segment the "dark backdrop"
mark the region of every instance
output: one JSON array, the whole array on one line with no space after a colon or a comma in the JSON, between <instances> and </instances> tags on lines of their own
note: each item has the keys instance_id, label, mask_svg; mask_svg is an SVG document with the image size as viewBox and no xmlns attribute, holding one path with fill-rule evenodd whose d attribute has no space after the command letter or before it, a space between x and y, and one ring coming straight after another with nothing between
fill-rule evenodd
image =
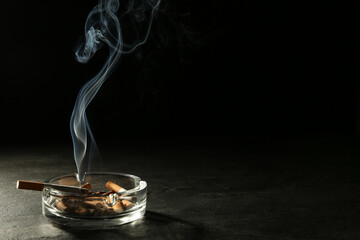
<instances>
[{"instance_id":1,"label":"dark backdrop","mask_svg":"<svg viewBox=\"0 0 360 240\"><path fill-rule=\"evenodd\" d=\"M117 69L104 85L88 109L88 118L97 139L150 136L272 134L291 133L330 134L335 133L356 134L358 92L359 21L356 7L342 3L304 3L300 1L287 1L276 3L269 1L164 1L156 18L149 41L134 54L123 57ZM1 117L0 122L1 142L8 143L70 140L69 120L77 93L81 86L97 72L104 60L107 52L105 48L85 66L74 60L74 49L82 34L86 17L97 1L21 1L2 2L1 27L1 88L0 101Z\"/></svg>"}]
</instances>

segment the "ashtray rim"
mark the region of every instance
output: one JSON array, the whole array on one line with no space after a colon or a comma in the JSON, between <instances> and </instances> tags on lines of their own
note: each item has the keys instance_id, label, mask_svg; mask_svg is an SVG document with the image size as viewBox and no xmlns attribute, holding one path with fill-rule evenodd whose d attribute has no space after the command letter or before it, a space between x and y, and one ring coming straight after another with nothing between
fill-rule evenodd
<instances>
[{"instance_id":1,"label":"ashtray rim","mask_svg":"<svg viewBox=\"0 0 360 240\"><path fill-rule=\"evenodd\" d=\"M106 172L91 172L87 174L88 176L95 175L109 175L122 176L126 177L133 178L137 186L133 188L129 189L122 193L124 194L130 194L135 192L140 191L147 187L147 182L143 180L139 177L135 175L131 174L124 173ZM68 174L64 175L61 175L53 176L45 180L44 183L51 183L62 178L69 177L74 177L74 174ZM45 187L44 190L50 190L53 195L54 192L58 193L61 192L61 191L53 189L50 187ZM71 194L76 195L78 194L71 193Z\"/></svg>"}]
</instances>

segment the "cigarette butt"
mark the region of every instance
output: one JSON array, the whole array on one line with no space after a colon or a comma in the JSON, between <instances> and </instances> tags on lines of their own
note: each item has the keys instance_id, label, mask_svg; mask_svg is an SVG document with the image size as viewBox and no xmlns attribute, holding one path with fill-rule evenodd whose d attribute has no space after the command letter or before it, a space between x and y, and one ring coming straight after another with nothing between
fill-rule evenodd
<instances>
[{"instance_id":1,"label":"cigarette butt","mask_svg":"<svg viewBox=\"0 0 360 240\"><path fill-rule=\"evenodd\" d=\"M42 191L44 188L44 183L28 181L18 180L17 183L17 189L24 189L31 190Z\"/></svg>"},{"instance_id":2,"label":"cigarette butt","mask_svg":"<svg viewBox=\"0 0 360 240\"><path fill-rule=\"evenodd\" d=\"M89 192L92 188L92 186L88 183L86 183L82 185L81 184L81 188L87 189Z\"/></svg>"},{"instance_id":3,"label":"cigarette butt","mask_svg":"<svg viewBox=\"0 0 360 240\"><path fill-rule=\"evenodd\" d=\"M103 193L102 194L102 195L107 196L113 193L114 193L111 189L110 191Z\"/></svg>"},{"instance_id":4,"label":"cigarette butt","mask_svg":"<svg viewBox=\"0 0 360 240\"><path fill-rule=\"evenodd\" d=\"M100 201L104 201L107 199L103 196L96 196L92 197L88 197L84 198L84 201L97 201L95 200Z\"/></svg>"},{"instance_id":5,"label":"cigarette butt","mask_svg":"<svg viewBox=\"0 0 360 240\"><path fill-rule=\"evenodd\" d=\"M108 206L107 204L103 203L102 205L102 209L105 213L110 214L114 212L114 209L113 208Z\"/></svg>"},{"instance_id":6,"label":"cigarette butt","mask_svg":"<svg viewBox=\"0 0 360 240\"><path fill-rule=\"evenodd\" d=\"M62 203L69 208L73 208L78 207L79 203L79 201L77 199L73 198L64 198L63 200L62 198Z\"/></svg>"},{"instance_id":7,"label":"cigarette butt","mask_svg":"<svg viewBox=\"0 0 360 240\"><path fill-rule=\"evenodd\" d=\"M120 202L116 202L116 203L113 207L112 205L112 209L115 211L113 212L120 213L124 211L122 205L121 206Z\"/></svg>"},{"instance_id":8,"label":"cigarette butt","mask_svg":"<svg viewBox=\"0 0 360 240\"><path fill-rule=\"evenodd\" d=\"M75 212L80 215L82 215L86 213L86 209L80 206L79 205L76 209L75 207Z\"/></svg>"},{"instance_id":9,"label":"cigarette butt","mask_svg":"<svg viewBox=\"0 0 360 240\"><path fill-rule=\"evenodd\" d=\"M110 181L109 180L106 184L106 187L116 193L122 193L126 191L127 190L114 183Z\"/></svg>"},{"instance_id":10,"label":"cigarette butt","mask_svg":"<svg viewBox=\"0 0 360 240\"><path fill-rule=\"evenodd\" d=\"M121 200L121 204L122 206L125 210L129 209L133 207L133 203L127 200Z\"/></svg>"},{"instance_id":11,"label":"cigarette butt","mask_svg":"<svg viewBox=\"0 0 360 240\"><path fill-rule=\"evenodd\" d=\"M60 210L63 211L67 211L68 207L63 203L61 199L57 199L55 202L56 207Z\"/></svg>"},{"instance_id":12,"label":"cigarette butt","mask_svg":"<svg viewBox=\"0 0 360 240\"><path fill-rule=\"evenodd\" d=\"M105 210L105 212L108 216L109 215L114 213L114 209L113 208L109 208Z\"/></svg>"},{"instance_id":13,"label":"cigarette butt","mask_svg":"<svg viewBox=\"0 0 360 240\"><path fill-rule=\"evenodd\" d=\"M102 208L103 202L104 201L94 200L92 201L85 201L83 202L84 206L89 207L87 208L98 209Z\"/></svg>"}]
</instances>

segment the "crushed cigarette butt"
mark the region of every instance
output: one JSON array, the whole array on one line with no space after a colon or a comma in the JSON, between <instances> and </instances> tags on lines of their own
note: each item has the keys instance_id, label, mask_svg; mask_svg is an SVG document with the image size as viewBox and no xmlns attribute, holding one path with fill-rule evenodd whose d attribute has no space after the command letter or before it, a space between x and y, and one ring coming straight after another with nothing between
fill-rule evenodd
<instances>
[{"instance_id":1,"label":"crushed cigarette butt","mask_svg":"<svg viewBox=\"0 0 360 240\"><path fill-rule=\"evenodd\" d=\"M132 208L135 205L130 201L134 198L130 196L119 196L115 191L121 192L125 192L126 190L118 185L109 181L107 184L107 187L113 190L106 192L91 192L83 197L67 196L69 195L57 199L54 204L57 209L62 212L70 213L85 216L104 216L121 213ZM81 186L81 188L85 188L91 191L91 185L88 183ZM110 182L110 188L108 187Z\"/></svg>"}]
</instances>

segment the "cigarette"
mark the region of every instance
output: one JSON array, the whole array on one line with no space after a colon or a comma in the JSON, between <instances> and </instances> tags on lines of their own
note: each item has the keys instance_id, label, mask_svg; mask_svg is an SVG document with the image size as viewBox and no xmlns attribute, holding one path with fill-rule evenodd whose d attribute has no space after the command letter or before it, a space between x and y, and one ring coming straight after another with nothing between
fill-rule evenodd
<instances>
[{"instance_id":1,"label":"cigarette","mask_svg":"<svg viewBox=\"0 0 360 240\"><path fill-rule=\"evenodd\" d=\"M55 202L56 207L60 210L63 211L67 211L68 209L68 207L63 203L61 199L57 199Z\"/></svg>"},{"instance_id":2,"label":"cigarette","mask_svg":"<svg viewBox=\"0 0 360 240\"><path fill-rule=\"evenodd\" d=\"M83 202L84 206L94 209L97 209L98 210L102 208L103 202L98 200L94 200L90 201L85 201Z\"/></svg>"},{"instance_id":3,"label":"cigarette","mask_svg":"<svg viewBox=\"0 0 360 240\"><path fill-rule=\"evenodd\" d=\"M102 195L107 196L113 193L114 193L111 189L110 191L103 193L102 194Z\"/></svg>"},{"instance_id":4,"label":"cigarette","mask_svg":"<svg viewBox=\"0 0 360 240\"><path fill-rule=\"evenodd\" d=\"M121 200L121 204L124 209L128 209L133 207L133 203L127 200Z\"/></svg>"},{"instance_id":5,"label":"cigarette","mask_svg":"<svg viewBox=\"0 0 360 240\"><path fill-rule=\"evenodd\" d=\"M113 194L111 194L107 196L105 201L107 205L111 207L115 205L116 205L117 201L120 200L129 200L127 201L133 200L133 197L131 196L122 196L118 197L117 194L111 193Z\"/></svg>"},{"instance_id":6,"label":"cigarette","mask_svg":"<svg viewBox=\"0 0 360 240\"><path fill-rule=\"evenodd\" d=\"M84 207L87 207L96 211L99 213L103 213L105 212L109 214L115 210L113 208L108 206L104 201L94 200L96 201L84 201L83 203Z\"/></svg>"},{"instance_id":7,"label":"cigarette","mask_svg":"<svg viewBox=\"0 0 360 240\"><path fill-rule=\"evenodd\" d=\"M54 184L43 183L39 182L28 181L18 180L17 183L17 189L23 189L30 190L41 191L46 187L50 187L57 190L66 192L83 193L89 193L89 190L85 188L70 186Z\"/></svg>"},{"instance_id":8,"label":"cigarette","mask_svg":"<svg viewBox=\"0 0 360 240\"><path fill-rule=\"evenodd\" d=\"M18 180L17 183L17 189L25 189L30 190L41 191L43 190L45 186L44 183L36 182L26 181Z\"/></svg>"},{"instance_id":9,"label":"cigarette","mask_svg":"<svg viewBox=\"0 0 360 240\"><path fill-rule=\"evenodd\" d=\"M120 213L124 211L122 205L121 206L120 202L116 202L116 203L113 207L112 205L112 209L115 211L113 212Z\"/></svg>"},{"instance_id":10,"label":"cigarette","mask_svg":"<svg viewBox=\"0 0 360 240\"><path fill-rule=\"evenodd\" d=\"M114 183L110 181L109 180L106 184L106 187L116 193L122 193L126 192L126 189L125 189Z\"/></svg>"}]
</instances>

